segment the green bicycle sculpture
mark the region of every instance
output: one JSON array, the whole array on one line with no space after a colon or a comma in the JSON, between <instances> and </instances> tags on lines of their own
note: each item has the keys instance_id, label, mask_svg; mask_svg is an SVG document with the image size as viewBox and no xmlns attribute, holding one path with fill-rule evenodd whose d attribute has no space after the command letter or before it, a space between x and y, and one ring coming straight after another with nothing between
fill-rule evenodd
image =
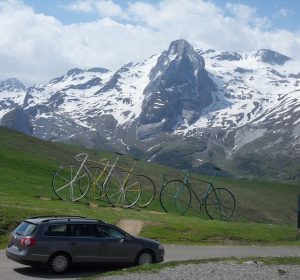
<instances>
[{"instance_id":1,"label":"green bicycle sculpture","mask_svg":"<svg viewBox=\"0 0 300 280\"><path fill-rule=\"evenodd\" d=\"M216 169L210 181L200 180L199 181L208 185L204 193L200 196L196 193L189 181L190 175L190 171L183 171L185 176L184 180L177 180L177 179L166 182L164 181L163 186L160 193L160 203L165 212L171 212L183 215L190 207L191 205L192 193L199 203L200 211L203 205L207 214L210 219L219 220L223 220L225 221L231 218L234 212L236 207L236 203L235 198L231 191L226 188L220 187L216 187L213 185L213 181L216 175L218 169Z\"/></svg>"}]
</instances>

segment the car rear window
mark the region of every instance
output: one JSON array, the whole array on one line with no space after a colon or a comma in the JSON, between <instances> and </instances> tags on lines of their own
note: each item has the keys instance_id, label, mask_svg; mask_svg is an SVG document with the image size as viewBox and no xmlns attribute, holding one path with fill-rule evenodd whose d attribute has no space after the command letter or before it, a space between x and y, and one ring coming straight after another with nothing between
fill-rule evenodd
<instances>
[{"instance_id":1,"label":"car rear window","mask_svg":"<svg viewBox=\"0 0 300 280\"><path fill-rule=\"evenodd\" d=\"M23 222L16 228L15 233L18 235L27 236L32 235L35 230L37 227L37 225L26 221Z\"/></svg>"},{"instance_id":2,"label":"car rear window","mask_svg":"<svg viewBox=\"0 0 300 280\"><path fill-rule=\"evenodd\" d=\"M67 225L65 224L60 224L56 225L50 225L46 226L44 233L45 235L50 236L66 236L67 230Z\"/></svg>"}]
</instances>

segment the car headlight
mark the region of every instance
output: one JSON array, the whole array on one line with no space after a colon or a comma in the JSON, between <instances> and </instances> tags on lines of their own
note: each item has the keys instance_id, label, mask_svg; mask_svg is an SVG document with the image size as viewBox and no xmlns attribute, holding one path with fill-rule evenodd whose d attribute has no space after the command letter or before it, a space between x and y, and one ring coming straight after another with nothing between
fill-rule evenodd
<instances>
[{"instance_id":1,"label":"car headlight","mask_svg":"<svg viewBox=\"0 0 300 280\"><path fill-rule=\"evenodd\" d=\"M164 248L160 243L158 246L159 251L160 250L164 250Z\"/></svg>"}]
</instances>

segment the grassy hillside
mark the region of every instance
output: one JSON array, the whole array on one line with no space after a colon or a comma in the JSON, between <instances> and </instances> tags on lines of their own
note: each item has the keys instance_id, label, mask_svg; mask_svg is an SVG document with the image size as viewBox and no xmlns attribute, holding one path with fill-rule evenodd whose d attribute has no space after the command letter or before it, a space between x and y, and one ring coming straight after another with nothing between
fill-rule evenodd
<instances>
[{"instance_id":1,"label":"grassy hillside","mask_svg":"<svg viewBox=\"0 0 300 280\"><path fill-rule=\"evenodd\" d=\"M115 154L94 151L75 146L42 141L4 128L0 128L0 244L5 245L7 238L7 232L23 219L35 215L64 214L81 215L103 219L109 222L115 223L122 219L132 219L141 220L145 223L142 235L159 239L164 242L203 243L226 243L230 242L245 243L257 243L261 242L275 244L286 242L290 243L299 242L299 235L295 228L297 196L299 192L299 186L244 180L235 180L218 177L215 184L229 186L235 195L238 205L236 214L231 222L209 221L204 213L198 215L198 206L194 202L192 210L188 212L186 216L179 216L162 213L157 199L147 210L136 209L126 210L112 208L103 201L91 206L88 200L76 203L72 203L58 200L51 188L51 181L52 175L59 165L73 160L74 155L80 152L87 152L96 158L102 157L113 158ZM181 177L177 170L156 164L145 162L139 162L136 172L146 174L154 179L157 185L161 184L163 174L167 174L169 179ZM192 180L199 193L205 187L196 180ZM130 167L130 158L124 157L120 165ZM199 175L193 174L196 179Z\"/></svg>"}]
</instances>

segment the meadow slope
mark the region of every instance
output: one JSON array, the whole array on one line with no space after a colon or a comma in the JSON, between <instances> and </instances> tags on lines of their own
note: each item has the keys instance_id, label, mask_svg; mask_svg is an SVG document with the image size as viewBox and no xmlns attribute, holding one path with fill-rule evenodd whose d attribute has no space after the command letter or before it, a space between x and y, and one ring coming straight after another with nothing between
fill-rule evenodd
<instances>
[{"instance_id":1,"label":"meadow slope","mask_svg":"<svg viewBox=\"0 0 300 280\"><path fill-rule=\"evenodd\" d=\"M108 222L116 223L123 219L143 220L144 225L141 235L157 239L167 243L204 244L230 244L234 243L243 244L263 243L270 244L298 244L300 237L295 227L297 203L297 198L300 186L277 183L225 178L219 177L215 180L217 185L229 186L230 190L235 194L237 202L237 210L231 222L209 221L204 212L198 214L199 207L194 203L192 209L183 217L162 212L158 199L146 209L121 209L111 208L104 200L93 203L87 199L74 203L59 200L53 192L51 186L51 179L54 171L63 163L72 162L75 155L81 152L86 152L95 158L107 158L111 159L116 156L112 153L95 151L76 146L44 141L4 128L0 128L0 243L3 248L7 241L9 231L13 229L22 219L38 215L80 215L102 219ZM138 173L143 173L153 178L159 189L162 180L163 174L167 174L168 178L177 178L181 176L178 170L157 164L140 161L136 169ZM125 167L130 166L131 159L124 156L119 164ZM200 193L204 188L197 180L193 179L194 184ZM197 174L193 174L193 178L208 178Z\"/></svg>"}]
</instances>

